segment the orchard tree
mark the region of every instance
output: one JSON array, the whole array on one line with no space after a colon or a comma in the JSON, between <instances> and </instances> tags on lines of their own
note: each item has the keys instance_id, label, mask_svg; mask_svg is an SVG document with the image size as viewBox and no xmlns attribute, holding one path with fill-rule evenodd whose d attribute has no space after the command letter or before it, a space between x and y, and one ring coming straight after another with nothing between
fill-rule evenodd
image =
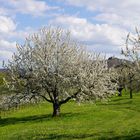
<instances>
[{"instance_id":1,"label":"orchard tree","mask_svg":"<svg viewBox=\"0 0 140 140\"><path fill-rule=\"evenodd\" d=\"M118 96L122 96L122 90L125 88L126 84L126 73L125 68L123 64L119 65L119 66L115 68L118 76L118 81L117 79L118 83L118 89L117 87L118 92Z\"/></svg>"},{"instance_id":2,"label":"orchard tree","mask_svg":"<svg viewBox=\"0 0 140 140\"><path fill-rule=\"evenodd\" d=\"M36 100L42 98L53 105L53 116L58 116L60 113L60 106L68 102L69 100L74 99L79 102L88 101L93 101L101 99L106 99L115 93L116 87L116 82L111 82L116 80L116 73L107 67L107 63L104 57L101 56L94 53L90 53L85 50L77 43L70 38L70 33L59 28L42 28L39 32L34 34L27 38L24 45L17 45L17 53L13 55L13 59L6 66L9 72L9 78L4 80L9 88L15 92L15 94L5 98L3 105L7 108L19 105L19 104Z\"/></svg>"},{"instance_id":3,"label":"orchard tree","mask_svg":"<svg viewBox=\"0 0 140 140\"><path fill-rule=\"evenodd\" d=\"M129 34L127 36L126 42L126 46L123 50L122 48L122 53L130 62L131 63L127 63L126 66L126 70L128 83L128 87L130 91L130 98L134 97L133 96L132 91L133 93L133 88L134 84L132 84L136 81L139 81L140 77L139 73L140 71L140 51L139 53L140 49L140 33L138 29L136 27L136 33L135 35Z\"/></svg>"}]
</instances>

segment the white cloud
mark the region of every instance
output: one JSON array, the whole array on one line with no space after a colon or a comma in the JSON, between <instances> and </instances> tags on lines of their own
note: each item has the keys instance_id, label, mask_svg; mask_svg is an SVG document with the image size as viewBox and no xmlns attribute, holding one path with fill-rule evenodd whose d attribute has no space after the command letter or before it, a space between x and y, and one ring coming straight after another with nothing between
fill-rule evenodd
<instances>
[{"instance_id":1,"label":"white cloud","mask_svg":"<svg viewBox=\"0 0 140 140\"><path fill-rule=\"evenodd\" d=\"M0 16L0 33L8 33L14 31L16 29L16 25L13 20L9 17L4 16Z\"/></svg>"},{"instance_id":2,"label":"white cloud","mask_svg":"<svg viewBox=\"0 0 140 140\"><path fill-rule=\"evenodd\" d=\"M27 38L31 35L37 31L38 30L31 27L27 27L22 30L17 30L11 33L11 36L17 40L25 40L25 38Z\"/></svg>"},{"instance_id":3,"label":"white cloud","mask_svg":"<svg viewBox=\"0 0 140 140\"><path fill-rule=\"evenodd\" d=\"M17 30L17 24L15 22L11 17L5 15L1 16L0 14L0 39L6 39L13 38L18 40L19 39L24 39L29 36L29 34L33 33L34 31L35 30L31 27L26 27L22 30L18 30L20 29Z\"/></svg>"},{"instance_id":4,"label":"white cloud","mask_svg":"<svg viewBox=\"0 0 140 140\"><path fill-rule=\"evenodd\" d=\"M13 52L4 50L2 52L0 49L0 68L2 68L3 60L6 64L8 61L9 60L12 58Z\"/></svg>"},{"instance_id":5,"label":"white cloud","mask_svg":"<svg viewBox=\"0 0 140 140\"><path fill-rule=\"evenodd\" d=\"M134 31L134 27L140 25L140 15L139 17L140 9L140 1L136 0L120 0L116 1L110 0L57 0L62 1L70 5L77 7L83 7L82 11L83 9L87 13L87 17L83 16L80 12L75 16L61 15L60 11L56 13L56 12L50 10L60 10L60 8L56 6L49 6L45 0L0 0L2 4L0 7L0 61L3 59L9 59L12 53L15 49L15 41L8 41L8 39L12 40L16 40L25 39L29 34L34 32L35 29L24 27L24 29L22 30L17 29L17 25L15 19L19 20L20 23L20 19L17 19L16 15L17 13L29 15L36 16L42 16L46 14L46 12L51 11L47 16L50 16L51 20L49 23L53 25L60 26L71 31L72 36L83 43L87 44L89 50L96 50L99 52L104 52L109 55L114 54L119 55L120 49L125 42L126 34L130 32ZM65 14L64 12L69 12L70 15L72 13L64 9L68 7L63 6L64 10L62 13ZM81 18L77 17L80 15ZM14 19L11 17L15 16ZM88 16L88 11L90 13ZM91 16L93 12L93 17ZM31 24L27 26L32 26ZM48 22L48 19L45 20ZM22 26L22 23L19 24ZM24 15L20 15L21 17Z\"/></svg>"},{"instance_id":6,"label":"white cloud","mask_svg":"<svg viewBox=\"0 0 140 140\"><path fill-rule=\"evenodd\" d=\"M62 2L62 1L66 3L66 5L78 7L82 7L83 8L79 10L85 10L85 13L87 13L87 17L85 17L85 23L81 20L79 23L79 27L75 22L74 24L74 19L71 19L73 22L69 22L66 17L62 23L62 17L58 17L55 22L60 22L72 30L75 36L79 37L82 40L87 40L87 44L89 44L91 48L95 47L94 48L99 51L106 51L109 53L115 53L115 51L117 55L118 50L126 45L124 45L126 37L126 36L130 31L133 35L135 31L135 27L140 27L140 15L139 17L140 9L140 1L138 0L118 0L116 1L110 0L64 0L58 0ZM69 23L71 25L68 25L68 21ZM64 23L67 22L67 24ZM79 14L81 17L80 13Z\"/></svg>"},{"instance_id":7,"label":"white cloud","mask_svg":"<svg viewBox=\"0 0 140 140\"><path fill-rule=\"evenodd\" d=\"M11 59L14 52L16 52L16 42L10 42L6 40L0 39L0 69L2 65L3 60L4 61L6 62Z\"/></svg>"},{"instance_id":8,"label":"white cloud","mask_svg":"<svg viewBox=\"0 0 140 140\"><path fill-rule=\"evenodd\" d=\"M97 19L100 21L102 21L108 24L114 24L123 28L127 28L130 31L134 30L135 25L136 26L140 26L140 15L139 17L140 9L140 1L138 0L119 0L115 1L111 0L76 0L61 0L59 1L63 1L66 3L74 6L86 8L88 10L94 13L95 11L97 14L96 20Z\"/></svg>"},{"instance_id":9,"label":"white cloud","mask_svg":"<svg viewBox=\"0 0 140 140\"><path fill-rule=\"evenodd\" d=\"M71 5L82 7L86 7L88 10L95 11L105 11L103 12L107 11L110 12L121 13L123 11L127 11L132 12L134 11L129 11L130 9L136 11L136 10L140 11L139 7L140 5L140 1L138 0L122 0L124 1L120 0L115 1L109 0L75 0L77 1L73 0L61 0L59 1L63 1ZM122 14L124 14L123 12Z\"/></svg>"},{"instance_id":10,"label":"white cloud","mask_svg":"<svg viewBox=\"0 0 140 140\"><path fill-rule=\"evenodd\" d=\"M8 3L11 7L12 9L13 7L13 11L22 13L23 14L27 14L35 16L40 16L44 15L46 11L59 9L59 7L52 6L46 5L48 4L44 1L40 0L11 0L13 1L8 1Z\"/></svg>"},{"instance_id":11,"label":"white cloud","mask_svg":"<svg viewBox=\"0 0 140 140\"><path fill-rule=\"evenodd\" d=\"M54 23L57 25L59 25L65 28L65 29L69 29L71 32L73 37L83 42L85 42L88 44L92 44L92 47L97 46L102 48L106 46L110 47L111 48L107 49L108 51L112 49L112 50L115 48L112 48L114 45L117 50L119 50L120 49L122 44L124 44L125 40L123 39L126 37L127 33L128 32L124 29L120 28L116 26L105 24L95 24L90 22L86 19L85 18L81 18L70 16L58 16L58 17L50 22L50 23Z\"/></svg>"},{"instance_id":12,"label":"white cloud","mask_svg":"<svg viewBox=\"0 0 140 140\"><path fill-rule=\"evenodd\" d=\"M18 19L17 14L24 14L34 16L43 16L47 11L60 10L59 7L55 6L50 6L45 2L47 1L39 0L0 0L0 40L0 66L2 61L2 60L6 60L11 59L12 54L16 51L16 43L14 40L21 43L27 37L35 31L36 30L31 27L29 27L33 25L29 25L22 28L24 29L18 29L17 27L19 22L22 27L22 23L20 23L20 19ZM23 15L20 15L21 19Z\"/></svg>"},{"instance_id":13,"label":"white cloud","mask_svg":"<svg viewBox=\"0 0 140 140\"><path fill-rule=\"evenodd\" d=\"M12 20L13 19L9 17L4 15L2 15L4 16L0 15L0 65L4 59L6 61L9 59L11 59L11 57L14 51L16 51L16 42L14 41L9 41L6 39L8 39L13 36L13 33L16 32L16 23Z\"/></svg>"},{"instance_id":14,"label":"white cloud","mask_svg":"<svg viewBox=\"0 0 140 140\"><path fill-rule=\"evenodd\" d=\"M9 10L3 7L0 7L0 15L8 15L9 14Z\"/></svg>"},{"instance_id":15,"label":"white cloud","mask_svg":"<svg viewBox=\"0 0 140 140\"><path fill-rule=\"evenodd\" d=\"M47 9L48 8L45 2L41 1L30 0L26 0L22 1L24 0L16 1L18 0L14 0L10 2L13 7L17 9L16 10L20 12L25 14L38 15L42 15Z\"/></svg>"},{"instance_id":16,"label":"white cloud","mask_svg":"<svg viewBox=\"0 0 140 140\"><path fill-rule=\"evenodd\" d=\"M132 23L128 18L124 18L114 13L102 13L100 14L99 14L92 19L96 19L97 21L101 21L106 23L110 25L113 25L122 27L128 29L130 29L131 26L131 29L134 27Z\"/></svg>"},{"instance_id":17,"label":"white cloud","mask_svg":"<svg viewBox=\"0 0 140 140\"><path fill-rule=\"evenodd\" d=\"M6 51L4 50L8 51L12 51L12 52L16 50L16 42L10 42L6 40L1 39L0 42L0 51Z\"/></svg>"},{"instance_id":18,"label":"white cloud","mask_svg":"<svg viewBox=\"0 0 140 140\"><path fill-rule=\"evenodd\" d=\"M3 51L5 50L1 51L0 52L0 61L5 60L11 59L11 58L13 54L11 51L5 51L7 50Z\"/></svg>"}]
</instances>

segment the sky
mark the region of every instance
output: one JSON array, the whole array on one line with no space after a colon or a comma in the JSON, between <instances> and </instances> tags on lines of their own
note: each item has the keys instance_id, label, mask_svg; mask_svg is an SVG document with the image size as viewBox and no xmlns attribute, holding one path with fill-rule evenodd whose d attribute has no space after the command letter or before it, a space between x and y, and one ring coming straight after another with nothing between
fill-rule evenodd
<instances>
[{"instance_id":1,"label":"sky","mask_svg":"<svg viewBox=\"0 0 140 140\"><path fill-rule=\"evenodd\" d=\"M14 52L16 52L16 43L23 44L26 37L33 33L37 31L41 28L45 26L58 26L64 29L70 30L72 37L79 42L86 46L86 48L90 51L98 52L106 54L106 56L114 56L121 57L120 52L123 47L125 47L125 43L126 37L129 32L134 34L135 30L135 27L139 28L140 24L140 0L0 0L0 68L4 59L4 61L10 60Z\"/></svg>"}]
</instances>

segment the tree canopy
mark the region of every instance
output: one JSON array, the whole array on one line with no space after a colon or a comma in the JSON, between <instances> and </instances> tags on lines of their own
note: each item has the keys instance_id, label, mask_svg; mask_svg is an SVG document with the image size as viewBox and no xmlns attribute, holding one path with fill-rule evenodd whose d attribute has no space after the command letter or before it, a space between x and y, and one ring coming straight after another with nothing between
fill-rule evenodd
<instances>
[{"instance_id":1,"label":"tree canopy","mask_svg":"<svg viewBox=\"0 0 140 140\"><path fill-rule=\"evenodd\" d=\"M12 60L5 66L8 70L9 78L5 80L5 82L9 88L15 92L15 94L4 100L4 106L9 107L16 106L22 103L28 102L41 99L40 97L53 104L53 116L59 115L60 111L60 106L67 102L71 99L75 99L79 102L86 101L94 101L100 99L105 99L109 97L115 93L116 87L115 76L115 72L108 68L107 63L105 58L98 54L88 52L79 44L72 40L69 32L63 30L59 28L50 28L42 28L39 32L34 34L27 38L24 45L17 45L17 53L14 54Z\"/></svg>"}]
</instances>

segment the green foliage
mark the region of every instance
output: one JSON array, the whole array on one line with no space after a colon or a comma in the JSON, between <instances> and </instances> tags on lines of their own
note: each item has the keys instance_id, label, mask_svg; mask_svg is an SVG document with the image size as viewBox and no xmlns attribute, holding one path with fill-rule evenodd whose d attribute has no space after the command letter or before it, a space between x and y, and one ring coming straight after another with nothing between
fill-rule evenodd
<instances>
[{"instance_id":1,"label":"green foliage","mask_svg":"<svg viewBox=\"0 0 140 140\"><path fill-rule=\"evenodd\" d=\"M2 118L0 121L0 140L12 140L10 139L18 140L39 140L54 139L61 140L82 139L91 140L96 139L105 140L111 139L115 140L122 139L140 139L140 95L136 94L132 100L130 100L128 95L124 95L121 97L115 97L108 103L104 103L90 104L82 104L79 106L73 102L70 102L62 107L62 113L60 117L56 118L51 117L52 108L51 104L44 102L37 105L23 106L18 110L12 110L6 113L6 112L2 113Z\"/></svg>"},{"instance_id":2,"label":"green foliage","mask_svg":"<svg viewBox=\"0 0 140 140\"><path fill-rule=\"evenodd\" d=\"M7 76L6 73L7 72L0 72L0 96L4 94L7 94L8 92L8 90L4 84L3 78Z\"/></svg>"},{"instance_id":3,"label":"green foliage","mask_svg":"<svg viewBox=\"0 0 140 140\"><path fill-rule=\"evenodd\" d=\"M3 79L6 75L6 73L2 72L0 72L0 86L4 84L3 81Z\"/></svg>"}]
</instances>

